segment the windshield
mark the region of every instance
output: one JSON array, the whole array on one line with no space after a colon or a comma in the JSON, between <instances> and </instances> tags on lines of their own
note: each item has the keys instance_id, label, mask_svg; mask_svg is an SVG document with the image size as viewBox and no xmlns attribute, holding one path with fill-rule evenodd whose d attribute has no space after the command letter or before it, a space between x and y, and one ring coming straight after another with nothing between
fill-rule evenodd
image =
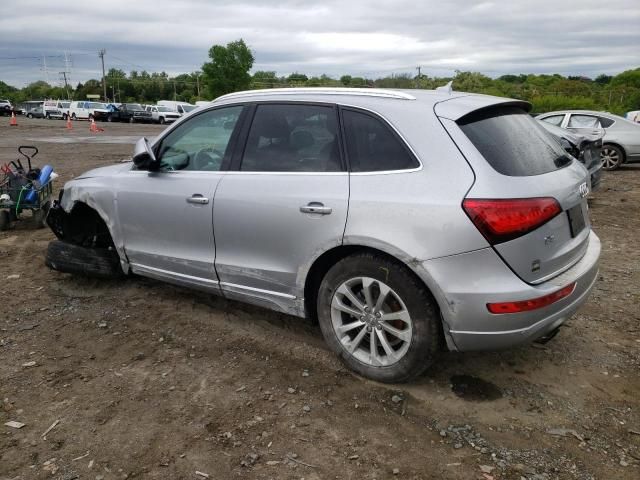
<instances>
[{"instance_id":1,"label":"windshield","mask_svg":"<svg viewBox=\"0 0 640 480\"><path fill-rule=\"evenodd\" d=\"M106 109L106 105L102 103L94 102L90 102L86 108L99 109Z\"/></svg>"},{"instance_id":2,"label":"windshield","mask_svg":"<svg viewBox=\"0 0 640 480\"><path fill-rule=\"evenodd\" d=\"M126 104L126 108L129 110L143 110L142 106L139 104Z\"/></svg>"},{"instance_id":3,"label":"windshield","mask_svg":"<svg viewBox=\"0 0 640 480\"><path fill-rule=\"evenodd\" d=\"M527 176L544 174L565 167L571 163L572 159L543 127L522 109L514 107L503 107L474 112L464 117L458 121L460 128L492 167L501 174L511 176Z\"/></svg>"},{"instance_id":4,"label":"windshield","mask_svg":"<svg viewBox=\"0 0 640 480\"><path fill-rule=\"evenodd\" d=\"M189 112L193 110L198 107L191 105L181 105L183 109L185 112Z\"/></svg>"},{"instance_id":5,"label":"windshield","mask_svg":"<svg viewBox=\"0 0 640 480\"><path fill-rule=\"evenodd\" d=\"M158 112L173 112L172 110L167 107L159 106L157 108Z\"/></svg>"},{"instance_id":6,"label":"windshield","mask_svg":"<svg viewBox=\"0 0 640 480\"><path fill-rule=\"evenodd\" d=\"M69 108L70 106L70 102L61 102L60 104L62 108Z\"/></svg>"}]
</instances>

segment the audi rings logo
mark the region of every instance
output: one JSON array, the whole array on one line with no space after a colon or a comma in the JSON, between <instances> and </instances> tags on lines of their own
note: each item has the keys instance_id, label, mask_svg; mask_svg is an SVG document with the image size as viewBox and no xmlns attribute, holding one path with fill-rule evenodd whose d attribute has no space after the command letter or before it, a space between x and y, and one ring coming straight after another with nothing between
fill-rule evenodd
<instances>
[{"instance_id":1,"label":"audi rings logo","mask_svg":"<svg viewBox=\"0 0 640 480\"><path fill-rule=\"evenodd\" d=\"M589 192L589 188L586 182L582 182L584 183L580 184L579 189L580 196L583 198L587 196Z\"/></svg>"}]
</instances>

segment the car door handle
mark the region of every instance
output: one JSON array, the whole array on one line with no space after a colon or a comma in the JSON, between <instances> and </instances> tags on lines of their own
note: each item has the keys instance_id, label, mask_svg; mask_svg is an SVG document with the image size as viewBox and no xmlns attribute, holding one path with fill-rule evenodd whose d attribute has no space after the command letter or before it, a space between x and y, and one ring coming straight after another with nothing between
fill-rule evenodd
<instances>
[{"instance_id":1,"label":"car door handle","mask_svg":"<svg viewBox=\"0 0 640 480\"><path fill-rule=\"evenodd\" d=\"M204 205L209 203L209 199L199 194L195 194L186 199L188 203Z\"/></svg>"},{"instance_id":2,"label":"car door handle","mask_svg":"<svg viewBox=\"0 0 640 480\"><path fill-rule=\"evenodd\" d=\"M327 207L323 204L319 202L311 202L305 206L300 206L300 212L305 213L327 215L332 213L332 207Z\"/></svg>"}]
</instances>

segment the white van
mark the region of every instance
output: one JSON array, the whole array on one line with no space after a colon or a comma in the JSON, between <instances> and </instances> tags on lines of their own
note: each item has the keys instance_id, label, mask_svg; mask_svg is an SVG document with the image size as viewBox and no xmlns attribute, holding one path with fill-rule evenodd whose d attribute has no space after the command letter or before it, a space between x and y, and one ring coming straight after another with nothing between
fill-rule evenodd
<instances>
[{"instance_id":1,"label":"white van","mask_svg":"<svg viewBox=\"0 0 640 480\"><path fill-rule=\"evenodd\" d=\"M64 118L69 109L71 101L66 100L45 100L43 103L43 113L46 119L55 118Z\"/></svg>"},{"instance_id":2,"label":"white van","mask_svg":"<svg viewBox=\"0 0 640 480\"><path fill-rule=\"evenodd\" d=\"M157 102L157 106L163 106L168 108L175 112L179 113L181 116L197 108L197 106L184 102L176 101L162 100Z\"/></svg>"},{"instance_id":3,"label":"white van","mask_svg":"<svg viewBox=\"0 0 640 480\"><path fill-rule=\"evenodd\" d=\"M93 118L97 120L107 118L110 112L105 104L100 102L84 101L73 101L70 105L68 114L73 120L80 119L89 119Z\"/></svg>"}]
</instances>

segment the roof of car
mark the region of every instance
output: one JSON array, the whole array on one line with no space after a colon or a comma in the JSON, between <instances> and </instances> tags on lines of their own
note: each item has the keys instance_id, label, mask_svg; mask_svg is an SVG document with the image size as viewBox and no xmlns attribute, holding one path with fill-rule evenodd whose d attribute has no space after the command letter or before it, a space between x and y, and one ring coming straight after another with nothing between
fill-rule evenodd
<instances>
[{"instance_id":1,"label":"roof of car","mask_svg":"<svg viewBox=\"0 0 640 480\"><path fill-rule=\"evenodd\" d=\"M427 109L432 111L437 104L437 115L456 120L472 111L495 105L514 105L529 111L530 106L527 102L492 96L452 91L446 88L440 90L408 89L352 88L330 87L306 87L304 88L279 88L243 91L232 93L216 98L211 105L234 102L285 101L327 102L374 108L385 106L391 108L399 107L404 108L414 105L423 111Z\"/></svg>"}]
</instances>

